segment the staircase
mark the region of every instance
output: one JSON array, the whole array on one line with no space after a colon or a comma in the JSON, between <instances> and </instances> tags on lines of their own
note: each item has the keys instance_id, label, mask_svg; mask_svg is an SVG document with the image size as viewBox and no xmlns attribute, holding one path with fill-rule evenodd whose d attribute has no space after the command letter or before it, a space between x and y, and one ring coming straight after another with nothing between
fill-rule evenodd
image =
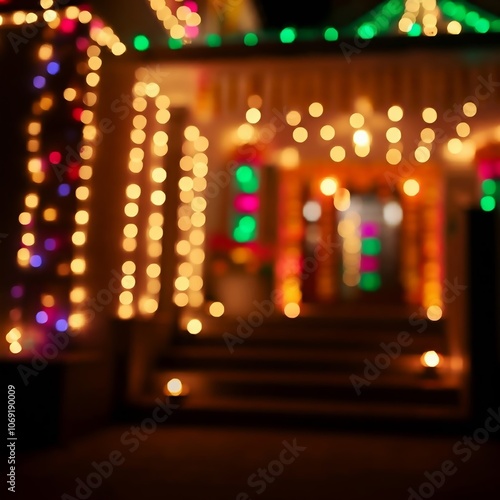
<instances>
[{"instance_id":1,"label":"staircase","mask_svg":"<svg viewBox=\"0 0 500 500\"><path fill-rule=\"evenodd\" d=\"M186 395L175 398L181 405L184 418L235 421L302 421L309 420L330 422L334 419L346 421L363 420L420 420L447 421L459 419L463 414L463 392L458 379L452 375L446 356L448 352L444 321L410 324L408 311L386 311L377 307L370 311L329 311L328 316L306 315L293 319L272 316L255 328L246 328L246 339L235 337L242 324L233 318L202 318L203 330L198 336L184 331L177 332L168 348L160 354L142 403L149 407L170 378L178 378L189 391ZM432 349L443 355L442 362L435 371L424 369L420 362L421 353ZM397 335L403 331L408 333L398 356ZM393 346L392 358L385 354L381 343ZM223 336L239 341L228 348ZM367 361L371 362L371 371L367 373ZM353 379L359 384L357 392L353 384Z\"/></svg>"}]
</instances>

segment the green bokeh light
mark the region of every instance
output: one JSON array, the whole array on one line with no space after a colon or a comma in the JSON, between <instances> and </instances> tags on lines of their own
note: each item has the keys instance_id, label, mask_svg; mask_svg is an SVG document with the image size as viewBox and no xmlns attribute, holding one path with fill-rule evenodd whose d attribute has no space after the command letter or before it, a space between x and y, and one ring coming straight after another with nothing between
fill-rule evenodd
<instances>
[{"instance_id":1,"label":"green bokeh light","mask_svg":"<svg viewBox=\"0 0 500 500\"><path fill-rule=\"evenodd\" d=\"M168 43L169 48L175 50L182 48L183 44L182 40L180 39L169 38Z\"/></svg>"},{"instance_id":2,"label":"green bokeh light","mask_svg":"<svg viewBox=\"0 0 500 500\"><path fill-rule=\"evenodd\" d=\"M254 33L246 33L244 37L244 45L249 46L254 46L258 44L258 36Z\"/></svg>"},{"instance_id":3,"label":"green bokeh light","mask_svg":"<svg viewBox=\"0 0 500 500\"><path fill-rule=\"evenodd\" d=\"M476 22L475 26L475 30L480 33L485 33L489 31L490 27L490 23L487 19L481 18Z\"/></svg>"},{"instance_id":4,"label":"green bokeh light","mask_svg":"<svg viewBox=\"0 0 500 500\"><path fill-rule=\"evenodd\" d=\"M454 3L450 1L447 1L442 4L442 10L444 14L448 16L453 18L455 16L457 7Z\"/></svg>"},{"instance_id":5,"label":"green bokeh light","mask_svg":"<svg viewBox=\"0 0 500 500\"><path fill-rule=\"evenodd\" d=\"M494 198L491 196L483 196L480 203L482 209L487 212L492 211L494 210L496 206L496 202Z\"/></svg>"},{"instance_id":6,"label":"green bokeh light","mask_svg":"<svg viewBox=\"0 0 500 500\"><path fill-rule=\"evenodd\" d=\"M465 23L469 26L474 27L478 21L479 21L480 17L478 13L474 11L471 11L466 14L465 19Z\"/></svg>"},{"instance_id":7,"label":"green bokeh light","mask_svg":"<svg viewBox=\"0 0 500 500\"><path fill-rule=\"evenodd\" d=\"M338 32L335 28L331 27L328 27L324 32L324 39L327 41L337 41L339 37L339 33Z\"/></svg>"},{"instance_id":8,"label":"green bokeh light","mask_svg":"<svg viewBox=\"0 0 500 500\"><path fill-rule=\"evenodd\" d=\"M150 45L150 42L148 38L144 35L138 35L134 37L133 44L135 49L139 51L144 51L148 49Z\"/></svg>"},{"instance_id":9,"label":"green bokeh light","mask_svg":"<svg viewBox=\"0 0 500 500\"><path fill-rule=\"evenodd\" d=\"M249 215L245 215L237 218L233 232L233 237L235 241L242 243L251 241L256 238L257 224L255 217Z\"/></svg>"},{"instance_id":10,"label":"green bokeh light","mask_svg":"<svg viewBox=\"0 0 500 500\"><path fill-rule=\"evenodd\" d=\"M379 289L381 285L381 278L379 274L375 272L371 272L367 273L362 273L360 279L359 287L363 290L368 291L375 291Z\"/></svg>"},{"instance_id":11,"label":"green bokeh light","mask_svg":"<svg viewBox=\"0 0 500 500\"><path fill-rule=\"evenodd\" d=\"M246 193L254 193L258 190L259 186L259 180L255 169L247 165L242 165L236 170L235 175L236 181L239 189Z\"/></svg>"},{"instance_id":12,"label":"green bokeh light","mask_svg":"<svg viewBox=\"0 0 500 500\"><path fill-rule=\"evenodd\" d=\"M217 47L221 46L222 40L220 35L213 33L206 36L206 42L209 47Z\"/></svg>"},{"instance_id":13,"label":"green bokeh light","mask_svg":"<svg viewBox=\"0 0 500 500\"><path fill-rule=\"evenodd\" d=\"M363 239L362 240L362 244L361 253L364 255L376 255L380 254L381 250L381 243L379 239L377 238L365 238Z\"/></svg>"},{"instance_id":14,"label":"green bokeh light","mask_svg":"<svg viewBox=\"0 0 500 500\"><path fill-rule=\"evenodd\" d=\"M296 38L296 31L293 27L288 27L283 29L280 33L280 39L282 43L292 43Z\"/></svg>"},{"instance_id":15,"label":"green bokeh light","mask_svg":"<svg viewBox=\"0 0 500 500\"><path fill-rule=\"evenodd\" d=\"M412 27L408 33L408 36L414 37L419 36L422 34L422 28L420 24L416 23L415 22L412 26Z\"/></svg>"},{"instance_id":16,"label":"green bokeh light","mask_svg":"<svg viewBox=\"0 0 500 500\"><path fill-rule=\"evenodd\" d=\"M455 12L454 16L453 16L455 20L459 21L463 21L465 18L467 14L467 11L465 7L461 5L456 5Z\"/></svg>"},{"instance_id":17,"label":"green bokeh light","mask_svg":"<svg viewBox=\"0 0 500 500\"><path fill-rule=\"evenodd\" d=\"M497 192L497 187L496 182L492 179L487 179L482 182L482 190L485 196L486 195L493 195Z\"/></svg>"},{"instance_id":18,"label":"green bokeh light","mask_svg":"<svg viewBox=\"0 0 500 500\"><path fill-rule=\"evenodd\" d=\"M377 33L377 29L375 25L371 23L364 23L358 28L357 32L360 37L364 39L370 39L374 37Z\"/></svg>"}]
</instances>

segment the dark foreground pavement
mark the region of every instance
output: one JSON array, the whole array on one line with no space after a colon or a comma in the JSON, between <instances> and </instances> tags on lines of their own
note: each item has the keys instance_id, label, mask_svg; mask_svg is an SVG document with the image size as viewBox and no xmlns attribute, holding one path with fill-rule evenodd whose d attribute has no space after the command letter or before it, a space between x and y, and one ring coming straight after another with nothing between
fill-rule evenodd
<instances>
[{"instance_id":1,"label":"dark foreground pavement","mask_svg":"<svg viewBox=\"0 0 500 500\"><path fill-rule=\"evenodd\" d=\"M148 435L133 436L130 425L116 425L73 441L66 446L22 453L17 468L16 494L2 494L2 498L48 500L80 498L95 500L140 500L159 499L186 500L247 500L251 499L288 500L356 500L360 499L405 500L411 496L407 488L421 488L422 498L457 500L478 500L500 498L500 442L491 435L477 434L481 440L488 439L482 446L473 441L468 446L464 441L464 434L430 435L403 433L359 432L336 430L315 430L300 428L250 428L184 425L170 425L166 424ZM102 465L111 458L116 462L111 473L109 465ZM96 474L93 462L101 463L101 474ZM78 487L77 479L90 483L90 487ZM433 486L427 477L431 472L438 487ZM444 468L448 473L434 473Z\"/></svg>"}]
</instances>

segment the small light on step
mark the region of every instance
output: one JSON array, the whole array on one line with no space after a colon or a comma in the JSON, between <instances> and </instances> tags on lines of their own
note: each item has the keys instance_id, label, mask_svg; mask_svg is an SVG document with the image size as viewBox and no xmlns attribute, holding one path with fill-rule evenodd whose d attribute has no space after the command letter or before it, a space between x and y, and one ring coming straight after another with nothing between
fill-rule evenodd
<instances>
[{"instance_id":1,"label":"small light on step","mask_svg":"<svg viewBox=\"0 0 500 500\"><path fill-rule=\"evenodd\" d=\"M437 367L440 363L441 359L439 355L436 351L427 351L422 354L421 359L421 364L425 367L429 368L433 368Z\"/></svg>"},{"instance_id":2,"label":"small light on step","mask_svg":"<svg viewBox=\"0 0 500 500\"><path fill-rule=\"evenodd\" d=\"M169 380L166 385L164 391L165 395L176 396L178 396L182 394L183 390L183 385L181 381L177 378L172 378L174 379Z\"/></svg>"}]
</instances>

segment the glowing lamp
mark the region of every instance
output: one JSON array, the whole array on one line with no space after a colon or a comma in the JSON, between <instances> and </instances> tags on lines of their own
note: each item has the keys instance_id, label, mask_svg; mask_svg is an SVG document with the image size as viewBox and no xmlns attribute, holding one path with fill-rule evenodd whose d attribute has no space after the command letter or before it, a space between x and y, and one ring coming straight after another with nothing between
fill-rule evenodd
<instances>
[{"instance_id":1,"label":"glowing lamp","mask_svg":"<svg viewBox=\"0 0 500 500\"><path fill-rule=\"evenodd\" d=\"M164 388L164 394L167 396L171 396L175 397L180 396L187 393L187 391L180 379L176 378L171 378L167 383Z\"/></svg>"},{"instance_id":2,"label":"glowing lamp","mask_svg":"<svg viewBox=\"0 0 500 500\"><path fill-rule=\"evenodd\" d=\"M433 351L427 351L423 353L420 359L422 366L426 367L427 368L435 368L440 364L441 360L440 356L437 352L432 350Z\"/></svg>"}]
</instances>

